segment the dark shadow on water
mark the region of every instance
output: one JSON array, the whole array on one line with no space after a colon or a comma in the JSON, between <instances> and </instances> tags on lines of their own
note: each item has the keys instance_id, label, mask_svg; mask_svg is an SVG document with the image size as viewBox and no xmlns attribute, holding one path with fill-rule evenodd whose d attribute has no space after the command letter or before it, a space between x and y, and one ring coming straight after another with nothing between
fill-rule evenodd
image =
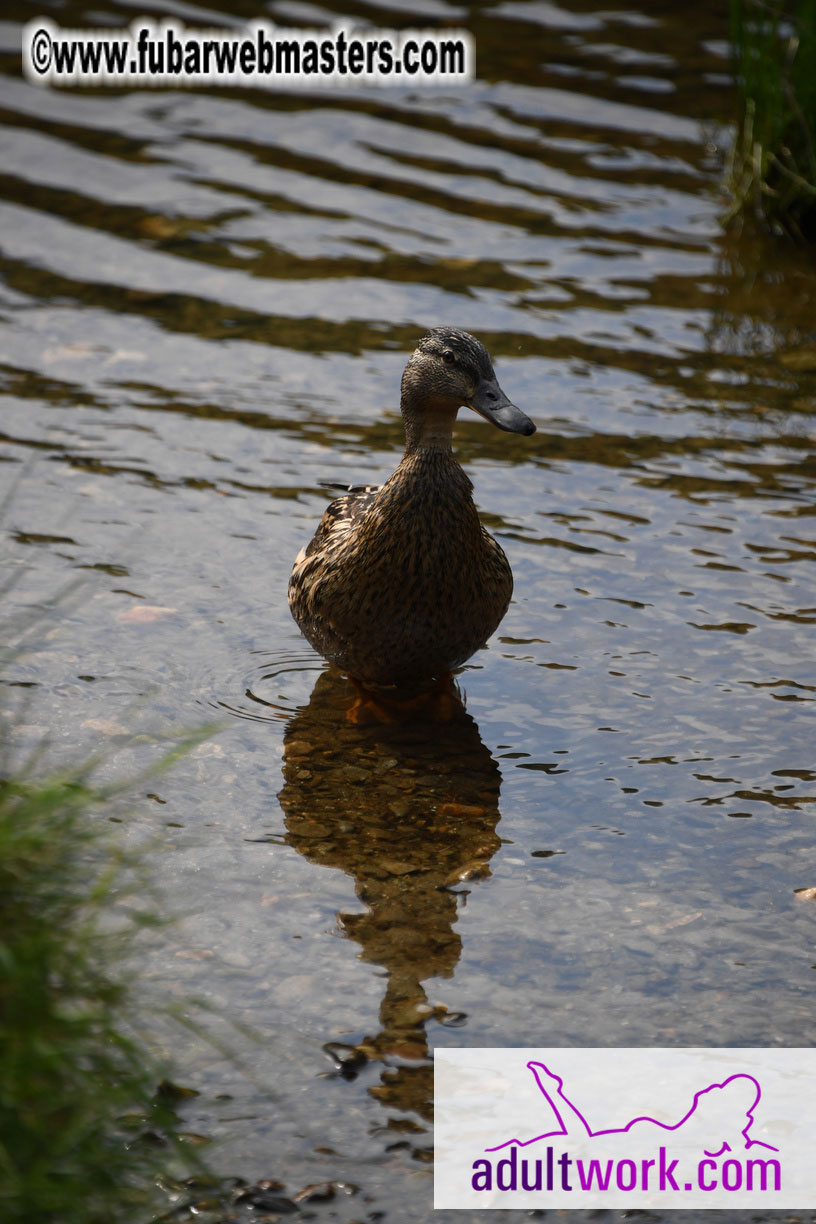
<instances>
[{"instance_id":1,"label":"dark shadow on water","mask_svg":"<svg viewBox=\"0 0 816 1224\"><path fill-rule=\"evenodd\" d=\"M347 680L335 671L320 674L308 704L300 708L287 727L284 744L284 787L280 794L289 844L312 863L341 870L351 876L365 912L338 915L343 930L362 947L362 958L384 968L386 985L379 1011L378 1032L353 1046L327 1045L340 1073L350 1078L370 1059L385 1064L379 1084L370 1090L388 1110L409 1111L431 1120L433 1076L426 1026L429 1022L456 1024L460 1018L430 1004L423 984L432 977L452 977L463 947L455 927L458 909L468 895L467 881L490 875L489 863L498 846L500 770L482 742L475 721L461 708L452 722L357 727L345 718L354 694Z\"/></svg>"}]
</instances>

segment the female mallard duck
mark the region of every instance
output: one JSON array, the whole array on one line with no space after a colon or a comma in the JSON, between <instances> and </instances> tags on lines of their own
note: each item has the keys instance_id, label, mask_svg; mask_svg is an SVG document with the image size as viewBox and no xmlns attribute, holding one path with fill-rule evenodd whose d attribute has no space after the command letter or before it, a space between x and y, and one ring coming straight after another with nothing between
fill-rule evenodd
<instances>
[{"instance_id":1,"label":"female mallard duck","mask_svg":"<svg viewBox=\"0 0 816 1224\"><path fill-rule=\"evenodd\" d=\"M509 400L499 386L486 348L468 332L441 326L424 334L402 377L401 406L406 438L405 454L393 475L383 486L353 488L329 504L313 539L298 555L289 584L290 610L306 638L319 653L362 685L385 685L420 690L465 662L493 634L507 610L513 587L512 572L502 549L481 524L471 495L473 486L451 451L452 430L460 406L467 405L502 430L530 435L535 424Z\"/></svg>"}]
</instances>

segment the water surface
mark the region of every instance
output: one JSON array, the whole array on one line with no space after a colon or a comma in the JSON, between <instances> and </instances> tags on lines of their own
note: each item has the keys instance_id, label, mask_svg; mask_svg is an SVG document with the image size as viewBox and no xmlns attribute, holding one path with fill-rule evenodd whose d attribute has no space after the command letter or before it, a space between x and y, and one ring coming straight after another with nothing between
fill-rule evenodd
<instances>
[{"instance_id":1,"label":"water surface","mask_svg":"<svg viewBox=\"0 0 816 1224\"><path fill-rule=\"evenodd\" d=\"M81 577L6 676L28 694L20 750L49 734L57 757L108 743L128 769L157 750L131 733L183 730L215 718L222 732L135 796L125 835L151 841L150 869L166 909L186 916L139 968L147 998L200 997L221 1016L243 1069L203 1042L165 1036L180 1078L202 1094L186 1111L190 1127L220 1141L214 1159L225 1174L283 1179L289 1193L326 1179L360 1187L314 1208L322 1219L416 1221L431 1218L431 1048L441 1045L804 1045L813 1043L813 909L795 890L816 885L814 719L816 329L812 256L721 230L721 176L732 106L723 20L704 5L612 9L517 0L469 8L434 0L426 21L466 26L476 38L479 77L471 86L308 93L39 90L19 78L19 27L34 11L7 5L0 90L0 338L4 569L20 578L4 598L8 613L43 603ZM444 731L355 728L343 720L347 691L303 642L285 607L287 573L327 502L320 480L381 481L400 455L399 376L418 335L443 322L473 330L490 347L503 388L538 424L533 438L511 437L462 412L455 441L484 517L515 569L516 597L497 635L460 675L468 714ZM63 26L127 23L137 9L107 2L48 8ZM258 9L167 3L138 11L230 26ZM350 9L272 2L265 11L284 23L325 22ZM418 10L371 4L353 10L374 26L415 26ZM256 1043L228 1026L229 1017L255 1029Z\"/></svg>"}]
</instances>

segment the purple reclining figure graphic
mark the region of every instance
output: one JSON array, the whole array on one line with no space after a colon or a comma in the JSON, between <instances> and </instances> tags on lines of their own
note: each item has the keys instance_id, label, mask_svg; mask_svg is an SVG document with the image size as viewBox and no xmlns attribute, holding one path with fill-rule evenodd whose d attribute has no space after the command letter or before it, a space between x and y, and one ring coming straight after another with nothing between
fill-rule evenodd
<instances>
[{"instance_id":1,"label":"purple reclining figure graphic","mask_svg":"<svg viewBox=\"0 0 816 1224\"><path fill-rule=\"evenodd\" d=\"M690 1108L678 1122L669 1124L645 1115L634 1118L623 1127L593 1130L583 1115L564 1093L562 1079L541 1062L529 1061L526 1066L532 1071L540 1090L550 1106L558 1123L559 1129L547 1131L527 1140L513 1138L486 1150L492 1152L516 1145L523 1148L542 1140L565 1136L579 1141L617 1135L632 1135L642 1137L644 1130L654 1128L658 1135L683 1130L683 1139L698 1144L706 1156L715 1158L728 1151L761 1147L775 1152L779 1150L771 1145L748 1137L754 1121L754 1111L761 1097L760 1085L754 1077L746 1073L737 1073L696 1092Z\"/></svg>"}]
</instances>

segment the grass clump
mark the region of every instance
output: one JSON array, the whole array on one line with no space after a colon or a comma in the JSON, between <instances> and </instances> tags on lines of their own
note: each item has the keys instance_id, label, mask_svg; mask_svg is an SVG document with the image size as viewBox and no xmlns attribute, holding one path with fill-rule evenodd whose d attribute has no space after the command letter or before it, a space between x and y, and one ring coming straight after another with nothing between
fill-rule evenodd
<instances>
[{"instance_id":1,"label":"grass clump","mask_svg":"<svg viewBox=\"0 0 816 1224\"><path fill-rule=\"evenodd\" d=\"M167 1198L155 1194L161 1166L168 1163L167 1137L172 1135L172 1112L156 1089L162 1076L129 1024L135 1001L115 962L141 926L152 920L126 904L128 867L94 809L111 802L111 793L93 784L93 763L38 782L22 770L0 779L0 1220L7 1224L132 1224L153 1218L155 1207L167 1207Z\"/></svg>"},{"instance_id":2,"label":"grass clump","mask_svg":"<svg viewBox=\"0 0 816 1224\"><path fill-rule=\"evenodd\" d=\"M734 200L725 220L751 214L775 231L812 241L816 239L816 0L731 0L732 45L741 104L740 118L729 174L729 184Z\"/></svg>"}]
</instances>

